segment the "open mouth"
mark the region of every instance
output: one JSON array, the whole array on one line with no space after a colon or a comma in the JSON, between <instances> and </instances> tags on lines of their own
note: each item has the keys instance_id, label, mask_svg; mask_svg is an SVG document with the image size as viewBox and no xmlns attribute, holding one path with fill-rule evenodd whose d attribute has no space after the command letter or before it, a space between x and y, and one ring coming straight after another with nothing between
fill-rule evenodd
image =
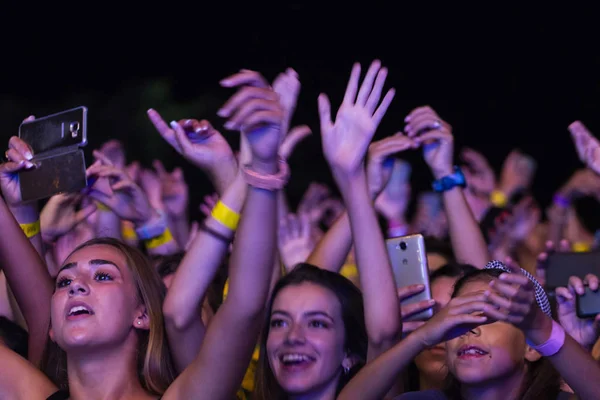
<instances>
[{"instance_id":1,"label":"open mouth","mask_svg":"<svg viewBox=\"0 0 600 400\"><path fill-rule=\"evenodd\" d=\"M482 357L488 354L488 352L476 346L462 346L457 353L457 357L465 359L473 358L477 358Z\"/></svg>"},{"instance_id":2,"label":"open mouth","mask_svg":"<svg viewBox=\"0 0 600 400\"><path fill-rule=\"evenodd\" d=\"M67 314L67 319L76 319L80 317L92 315L94 314L92 310L88 306L84 305L73 305L69 310Z\"/></svg>"},{"instance_id":3,"label":"open mouth","mask_svg":"<svg viewBox=\"0 0 600 400\"><path fill-rule=\"evenodd\" d=\"M308 365L315 360L311 357L304 354L296 353L284 353L279 356L279 359L282 365L287 368L291 368L304 367Z\"/></svg>"}]
</instances>

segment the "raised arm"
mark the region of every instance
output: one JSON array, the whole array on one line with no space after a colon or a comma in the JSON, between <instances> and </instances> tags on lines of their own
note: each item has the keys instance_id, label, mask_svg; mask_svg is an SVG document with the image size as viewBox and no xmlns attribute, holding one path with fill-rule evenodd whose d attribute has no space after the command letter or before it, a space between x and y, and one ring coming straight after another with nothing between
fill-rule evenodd
<instances>
[{"instance_id":1,"label":"raised arm","mask_svg":"<svg viewBox=\"0 0 600 400\"><path fill-rule=\"evenodd\" d=\"M334 122L331 121L331 113L329 99L323 93L319 98L319 110L324 154L329 164L348 211L365 307L365 318L369 344L369 358L373 357L393 344L400 334L400 314L394 279L384 242L383 234L380 230L367 183L364 161L369 144L381 119L385 113L394 95L393 88L388 92L380 104L380 98L388 69L382 68L379 61L374 61L368 71L359 90L360 65L354 65L344 98Z\"/></svg>"},{"instance_id":2,"label":"raised arm","mask_svg":"<svg viewBox=\"0 0 600 400\"><path fill-rule=\"evenodd\" d=\"M33 166L27 153L29 149L25 143L16 137L11 137L9 144L10 148L7 153L9 161L0 166L0 175L2 191L5 200L0 201L0 218L3 228L3 238L0 242L0 269L4 270L7 282L25 319L29 334L29 360L35 365L39 364L48 335L50 315L49 305L54 285L45 264L40 255L42 248L39 220L36 206L30 205L20 205L21 198L18 179L18 171Z\"/></svg>"},{"instance_id":3,"label":"raised arm","mask_svg":"<svg viewBox=\"0 0 600 400\"><path fill-rule=\"evenodd\" d=\"M423 146L423 152L424 158L436 180L451 176L455 172L453 166L453 137L450 125L440 119L438 115L430 107L426 106L414 110L405 118L407 135ZM443 200L448 220L450 239L457 262L473 265L482 268L489 260L489 256L483 235L463 194L463 189L459 186L455 186L450 189L443 191Z\"/></svg>"},{"instance_id":4,"label":"raised arm","mask_svg":"<svg viewBox=\"0 0 600 400\"><path fill-rule=\"evenodd\" d=\"M269 288L276 248L277 213L276 207L277 191L287 179L285 164L278 161L279 136L283 113L277 97L264 79L255 72L244 70L237 74L223 80L221 84L226 87L241 87L238 91L220 110L219 115L229 118L228 127L241 130L248 139L252 154L252 160L244 169L244 176L249 187L231 258L228 296L211 321L198 356L165 393L164 399L188 398L231 399L240 385L258 338Z\"/></svg>"}]
</instances>

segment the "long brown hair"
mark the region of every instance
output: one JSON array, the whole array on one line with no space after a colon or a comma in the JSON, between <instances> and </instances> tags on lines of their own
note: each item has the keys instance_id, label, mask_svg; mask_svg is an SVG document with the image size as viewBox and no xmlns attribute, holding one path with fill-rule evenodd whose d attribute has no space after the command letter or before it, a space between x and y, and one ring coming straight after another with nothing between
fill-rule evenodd
<instances>
[{"instance_id":1,"label":"long brown hair","mask_svg":"<svg viewBox=\"0 0 600 400\"><path fill-rule=\"evenodd\" d=\"M168 347L162 309L163 302L166 290L156 270L152 268L146 256L139 250L113 238L95 238L84 243L73 250L72 254L84 248L96 245L105 245L115 248L124 255L127 265L131 271L137 290L136 294L140 302L145 305L150 322L150 330L137 330L138 336L138 377L143 388L152 394L160 395L166 390L175 378L175 372ZM48 338L42 362L42 369L51 380L62 390L68 390L67 362L66 353L54 342Z\"/></svg>"},{"instance_id":2,"label":"long brown hair","mask_svg":"<svg viewBox=\"0 0 600 400\"><path fill-rule=\"evenodd\" d=\"M526 361L526 368L525 377L521 385L517 400L553 399L557 397L560 391L560 385L561 379L559 374L547 359L543 357L534 362ZM498 269L482 269L470 272L461 277L455 284L452 296L454 298L465 284L474 281L489 281L500 276L505 271ZM444 387L444 391L449 400L457 400L461 399L461 383L450 373L448 373L446 379Z\"/></svg>"},{"instance_id":3,"label":"long brown hair","mask_svg":"<svg viewBox=\"0 0 600 400\"><path fill-rule=\"evenodd\" d=\"M298 265L288 274L279 280L273 290L268 308L260 342L260 356L256 376L256 387L253 394L253 399L262 400L268 400L283 399L287 397L277 382L270 367L266 352L266 344L269 332L271 313L273 302L279 292L286 287L292 285L298 285L304 282L314 283L327 289L334 293L340 303L341 307L345 333L345 345L346 353L355 356L358 361L347 374L342 374L338 383L337 392L338 394L345 385L362 367L366 361L368 342L364 318L364 310L361 292L353 283L341 275L305 263Z\"/></svg>"}]
</instances>

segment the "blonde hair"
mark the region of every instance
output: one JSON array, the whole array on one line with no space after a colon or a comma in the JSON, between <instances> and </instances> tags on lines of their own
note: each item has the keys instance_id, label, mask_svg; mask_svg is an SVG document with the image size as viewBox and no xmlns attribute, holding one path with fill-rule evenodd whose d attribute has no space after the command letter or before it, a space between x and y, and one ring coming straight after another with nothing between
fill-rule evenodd
<instances>
[{"instance_id":1,"label":"blonde hair","mask_svg":"<svg viewBox=\"0 0 600 400\"><path fill-rule=\"evenodd\" d=\"M137 298L146 308L150 323L150 330L138 330L138 378L143 388L152 394L163 394L175 378L175 372L167 342L162 307L166 290L156 270L151 265L146 256L139 250L113 238L95 238L84 243L73 250L72 254L84 248L97 245L105 245L115 248L124 255L127 265L132 273L134 282L137 289ZM66 353L55 343L48 339L42 363L42 368L58 387L64 390L68 390L68 380L66 364Z\"/></svg>"}]
</instances>

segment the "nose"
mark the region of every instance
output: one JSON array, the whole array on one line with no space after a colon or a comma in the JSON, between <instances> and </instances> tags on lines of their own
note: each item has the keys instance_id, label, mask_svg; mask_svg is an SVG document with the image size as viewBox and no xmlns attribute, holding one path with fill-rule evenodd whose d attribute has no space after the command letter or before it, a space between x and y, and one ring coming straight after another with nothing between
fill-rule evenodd
<instances>
[{"instance_id":1,"label":"nose","mask_svg":"<svg viewBox=\"0 0 600 400\"><path fill-rule=\"evenodd\" d=\"M69 294L70 296L81 295L85 295L89 294L89 288L87 284L81 280L77 279L72 282L69 288Z\"/></svg>"},{"instance_id":2,"label":"nose","mask_svg":"<svg viewBox=\"0 0 600 400\"><path fill-rule=\"evenodd\" d=\"M478 337L481 335L481 330L479 326L478 326L474 328L473 328L466 332L466 336L472 335Z\"/></svg>"},{"instance_id":3,"label":"nose","mask_svg":"<svg viewBox=\"0 0 600 400\"><path fill-rule=\"evenodd\" d=\"M293 344L304 343L305 339L305 337L302 326L299 324L293 324L287 332L286 338L286 342L289 344Z\"/></svg>"}]
</instances>

